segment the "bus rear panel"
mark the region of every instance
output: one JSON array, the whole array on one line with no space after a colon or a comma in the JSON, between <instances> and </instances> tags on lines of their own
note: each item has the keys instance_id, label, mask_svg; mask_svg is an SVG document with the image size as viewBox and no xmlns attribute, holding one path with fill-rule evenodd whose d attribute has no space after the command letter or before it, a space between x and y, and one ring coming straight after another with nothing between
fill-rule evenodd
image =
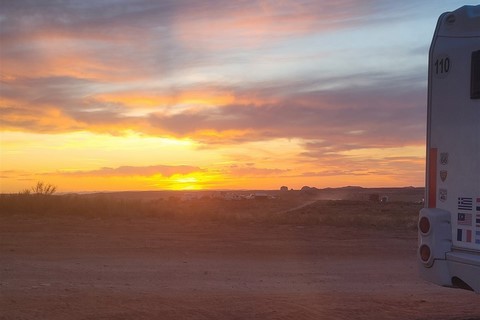
<instances>
[{"instance_id":1,"label":"bus rear panel","mask_svg":"<svg viewBox=\"0 0 480 320\"><path fill-rule=\"evenodd\" d=\"M419 246L418 250L420 273L423 278L440 285L464 288L480 293L480 6L463 6L452 12L445 13L439 17L429 54L426 183L425 208L421 210L419 220Z\"/></svg>"}]
</instances>

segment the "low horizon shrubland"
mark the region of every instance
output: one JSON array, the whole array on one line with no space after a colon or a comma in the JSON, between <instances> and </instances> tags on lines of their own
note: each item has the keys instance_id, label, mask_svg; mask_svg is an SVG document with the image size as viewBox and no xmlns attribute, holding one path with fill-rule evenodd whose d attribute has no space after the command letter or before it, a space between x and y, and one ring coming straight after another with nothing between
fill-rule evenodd
<instances>
[{"instance_id":1,"label":"low horizon shrubland","mask_svg":"<svg viewBox=\"0 0 480 320\"><path fill-rule=\"evenodd\" d=\"M1 216L7 216L18 215L32 217L77 217L101 219L123 218L128 219L154 218L168 221L189 222L209 222L229 224L315 225L385 229L415 229L421 204L406 202L395 202L381 203L369 201L343 200L316 200L299 197L280 197L275 199L253 200L230 200L206 198L183 201L175 198L148 200L115 198L104 195L64 195L20 193L18 194L0 195L0 208ZM306 206L300 206L306 201L311 201Z\"/></svg>"}]
</instances>

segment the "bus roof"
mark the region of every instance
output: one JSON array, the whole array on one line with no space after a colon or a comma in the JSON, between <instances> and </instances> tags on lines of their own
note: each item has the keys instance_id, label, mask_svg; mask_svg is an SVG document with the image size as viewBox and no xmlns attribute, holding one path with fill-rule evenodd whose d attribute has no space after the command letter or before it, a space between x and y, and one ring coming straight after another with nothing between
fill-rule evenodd
<instances>
[{"instance_id":1,"label":"bus roof","mask_svg":"<svg viewBox=\"0 0 480 320\"><path fill-rule=\"evenodd\" d=\"M467 5L462 7L452 12L447 12L442 15L439 19L445 21L440 25L437 36L444 37L461 37L480 36L480 5L473 6Z\"/></svg>"}]
</instances>

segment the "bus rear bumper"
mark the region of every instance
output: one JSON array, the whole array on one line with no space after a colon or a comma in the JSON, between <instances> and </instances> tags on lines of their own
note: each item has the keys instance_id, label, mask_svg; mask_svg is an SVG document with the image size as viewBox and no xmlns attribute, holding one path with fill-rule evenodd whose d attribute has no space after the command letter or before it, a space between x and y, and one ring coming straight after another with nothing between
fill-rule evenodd
<instances>
[{"instance_id":1,"label":"bus rear bumper","mask_svg":"<svg viewBox=\"0 0 480 320\"><path fill-rule=\"evenodd\" d=\"M480 293L480 254L471 252L465 252L455 250L446 254L447 262L450 276L453 286L458 287L466 284L466 289L470 289L476 292L476 293Z\"/></svg>"},{"instance_id":2,"label":"bus rear bumper","mask_svg":"<svg viewBox=\"0 0 480 320\"><path fill-rule=\"evenodd\" d=\"M438 285L445 286L452 286L452 283L449 271L449 267L447 261L448 260L435 260L433 264L430 267L426 267L423 263L419 263L419 269L421 278L427 281Z\"/></svg>"},{"instance_id":3,"label":"bus rear bumper","mask_svg":"<svg viewBox=\"0 0 480 320\"><path fill-rule=\"evenodd\" d=\"M425 266L423 263L419 263L419 269L421 278L425 280L442 286L451 287L455 287L474 291L478 294L480 294L480 255L474 253L458 251L451 251L446 254L446 260L435 260L433 264L429 267Z\"/></svg>"}]
</instances>

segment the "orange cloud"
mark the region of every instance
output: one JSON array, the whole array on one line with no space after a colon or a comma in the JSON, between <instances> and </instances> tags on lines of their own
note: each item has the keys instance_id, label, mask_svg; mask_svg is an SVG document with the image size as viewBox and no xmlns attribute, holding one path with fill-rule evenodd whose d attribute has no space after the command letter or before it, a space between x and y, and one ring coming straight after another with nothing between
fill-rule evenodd
<instances>
[{"instance_id":1,"label":"orange cloud","mask_svg":"<svg viewBox=\"0 0 480 320\"><path fill-rule=\"evenodd\" d=\"M204 92L186 87L178 92L156 94L152 91L130 91L112 92L88 96L89 81L62 77L38 79L18 79L4 82L2 116L1 122L4 128L37 132L65 132L82 130L120 135L131 131L149 135L179 137L187 137L206 144L223 144L284 138L298 138L308 140L307 151L311 157L334 152L369 147L387 147L412 144L417 145L424 143L424 120L417 115L424 112L418 102L423 94L423 88L410 89L408 97L402 91L386 94L382 87L351 90L345 93L343 88L327 92L317 91L297 93L294 85L290 86L293 92L280 95L264 90L246 88L239 90L212 87ZM289 87L287 83L271 90L283 92L282 87ZM158 102L166 105L154 106ZM397 130L391 131L393 125Z\"/></svg>"},{"instance_id":2,"label":"orange cloud","mask_svg":"<svg viewBox=\"0 0 480 320\"><path fill-rule=\"evenodd\" d=\"M206 109L219 108L225 106L237 104L260 106L277 102L279 97L265 95L261 92L257 92L253 89L243 90L236 88L223 85L205 84L200 88L193 85L170 89L166 89L161 87L148 90L117 90L98 94L91 96L91 100L95 100L102 104L116 104L124 106L130 109L140 109L145 108L146 114L150 113L146 110L163 109L167 113L172 113L179 114L179 109L182 111L200 111Z\"/></svg>"},{"instance_id":3,"label":"orange cloud","mask_svg":"<svg viewBox=\"0 0 480 320\"><path fill-rule=\"evenodd\" d=\"M118 103L133 108L142 108L140 107L154 108L158 107L173 108L177 105L192 105L198 107L216 107L230 104L236 101L233 92L207 86L201 90L187 90L183 89L164 92L155 93L154 90L148 91L127 91L103 93L93 97L100 102L105 103Z\"/></svg>"},{"instance_id":4,"label":"orange cloud","mask_svg":"<svg viewBox=\"0 0 480 320\"><path fill-rule=\"evenodd\" d=\"M123 177L146 176L160 175L166 177L170 177L174 175L182 175L204 171L197 167L182 165L176 166L156 165L154 166L123 166L115 168L104 167L100 169L85 171L59 172L55 174L71 176L88 176L111 177Z\"/></svg>"},{"instance_id":5,"label":"orange cloud","mask_svg":"<svg viewBox=\"0 0 480 320\"><path fill-rule=\"evenodd\" d=\"M263 168L259 168L251 166L232 166L229 170L230 175L241 177L248 176L252 177L253 176L275 176L278 178L279 175L282 175L287 173L291 170L285 169L281 169Z\"/></svg>"}]
</instances>

